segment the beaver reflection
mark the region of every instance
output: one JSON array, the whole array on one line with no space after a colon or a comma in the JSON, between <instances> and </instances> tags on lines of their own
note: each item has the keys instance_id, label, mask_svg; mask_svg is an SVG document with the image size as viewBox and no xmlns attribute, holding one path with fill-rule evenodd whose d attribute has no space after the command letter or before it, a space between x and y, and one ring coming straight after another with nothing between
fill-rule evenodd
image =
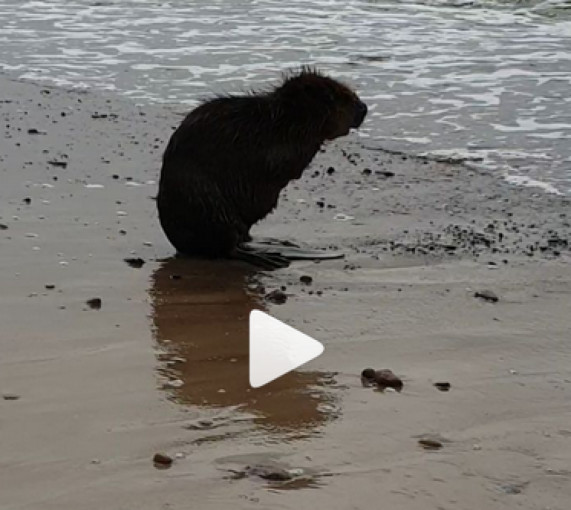
<instances>
[{"instance_id":1,"label":"beaver reflection","mask_svg":"<svg viewBox=\"0 0 571 510\"><path fill-rule=\"evenodd\" d=\"M153 275L150 291L155 338L162 351L158 358L165 363L160 368L161 376L182 380L181 387L168 387L169 397L178 403L212 407L237 406L254 415L256 424L269 428L290 430L315 427L329 418L326 412L332 398L325 393L323 385L332 382L331 375L317 372L293 372L261 388L251 389L248 382L248 338L249 314L252 309L265 309L255 274L252 269L238 262L198 260L172 258L163 262Z\"/></svg>"}]
</instances>

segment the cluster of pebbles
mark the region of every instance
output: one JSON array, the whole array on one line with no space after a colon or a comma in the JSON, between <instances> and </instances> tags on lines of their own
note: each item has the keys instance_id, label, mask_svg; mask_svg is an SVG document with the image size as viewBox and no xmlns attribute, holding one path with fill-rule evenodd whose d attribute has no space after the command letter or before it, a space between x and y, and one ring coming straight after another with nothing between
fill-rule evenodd
<instances>
[{"instance_id":1,"label":"cluster of pebbles","mask_svg":"<svg viewBox=\"0 0 571 510\"><path fill-rule=\"evenodd\" d=\"M404 237L395 241L391 240L380 243L379 247L381 251L396 254L431 255L445 256L450 255L466 255L476 258L488 254L505 255L511 254L528 256L559 257L562 252L569 251L570 245L569 239L550 229L536 234L528 233L534 228L533 224L529 225L520 224L513 222L495 220L482 229L469 225L450 224L444 227L441 232L433 232L419 231L412 233L405 232Z\"/></svg>"},{"instance_id":2,"label":"cluster of pebbles","mask_svg":"<svg viewBox=\"0 0 571 510\"><path fill-rule=\"evenodd\" d=\"M316 215L328 215L335 221L343 221L343 240L335 247L378 258L388 254L395 256L420 256L424 258L467 258L478 259L482 256L496 256L500 259L515 256L542 258L556 258L570 253L571 242L570 197L550 194L540 190L509 184L498 176L461 165L441 162L366 146L358 142L347 141L341 146L328 147L304 177L303 184L288 191L282 206L289 204L288 215L303 223Z\"/></svg>"}]
</instances>

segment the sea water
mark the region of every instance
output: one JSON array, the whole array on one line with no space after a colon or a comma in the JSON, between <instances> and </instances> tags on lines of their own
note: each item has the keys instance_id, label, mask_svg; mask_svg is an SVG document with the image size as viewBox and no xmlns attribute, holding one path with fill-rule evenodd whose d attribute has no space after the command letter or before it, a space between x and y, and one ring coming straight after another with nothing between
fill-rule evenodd
<instances>
[{"instance_id":1,"label":"sea water","mask_svg":"<svg viewBox=\"0 0 571 510\"><path fill-rule=\"evenodd\" d=\"M264 87L278 81L281 71L309 63L354 86L370 107L370 114L359 136L380 147L460 161L497 174L515 183L540 186L550 192L571 193L571 0L356 0L168 0L40 0L36 1L0 0L0 69L20 77L70 86L110 89L141 102L150 101L174 104L186 109L214 93L241 92L253 86Z\"/></svg>"}]
</instances>

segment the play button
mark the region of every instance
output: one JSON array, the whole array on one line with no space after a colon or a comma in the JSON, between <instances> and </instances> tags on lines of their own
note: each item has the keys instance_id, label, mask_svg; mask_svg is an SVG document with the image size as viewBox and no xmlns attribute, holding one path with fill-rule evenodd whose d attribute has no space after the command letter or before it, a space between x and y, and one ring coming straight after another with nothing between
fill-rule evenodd
<instances>
[{"instance_id":1,"label":"play button","mask_svg":"<svg viewBox=\"0 0 571 510\"><path fill-rule=\"evenodd\" d=\"M260 387L276 379L297 368L322 354L324 348L321 343L259 310L254 310L250 312L249 361L249 375L250 385L254 388Z\"/></svg>"}]
</instances>

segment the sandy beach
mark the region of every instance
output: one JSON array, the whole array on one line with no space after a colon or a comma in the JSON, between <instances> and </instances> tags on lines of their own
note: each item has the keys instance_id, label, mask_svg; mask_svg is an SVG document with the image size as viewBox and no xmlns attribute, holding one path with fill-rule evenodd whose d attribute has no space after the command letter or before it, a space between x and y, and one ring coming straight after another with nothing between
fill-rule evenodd
<instances>
[{"instance_id":1,"label":"sandy beach","mask_svg":"<svg viewBox=\"0 0 571 510\"><path fill-rule=\"evenodd\" d=\"M289 186L274 214L255 229L255 235L285 238L309 247L331 247L347 253L343 260L293 263L289 268L267 273L236 262L177 259L159 227L154 200L162 151L184 109L142 105L102 93L66 90L0 76L3 140L0 152L0 396L0 506L1 510L180 509L353 509L454 510L507 509L567 510L571 496L571 333L570 198L510 184L480 170L383 151L378 144L352 135L325 147L299 181ZM248 312L257 307L324 343L325 353L306 367L256 391L248 387ZM403 392L381 392L362 387L359 374L367 367L392 369L404 382ZM245 467L268 463L296 474L291 481L267 481ZM170 469L156 469L151 459L160 451L175 459ZM278 306L263 298L268 292L285 287L287 302ZM440 441L442 448L429 452L418 445L422 437ZM474 295L488 289L500 299L493 304ZM130 267L125 258L142 258L143 267ZM450 392L438 391L435 382L450 382ZM300 276L312 276L311 285L300 282Z\"/></svg>"}]
</instances>

